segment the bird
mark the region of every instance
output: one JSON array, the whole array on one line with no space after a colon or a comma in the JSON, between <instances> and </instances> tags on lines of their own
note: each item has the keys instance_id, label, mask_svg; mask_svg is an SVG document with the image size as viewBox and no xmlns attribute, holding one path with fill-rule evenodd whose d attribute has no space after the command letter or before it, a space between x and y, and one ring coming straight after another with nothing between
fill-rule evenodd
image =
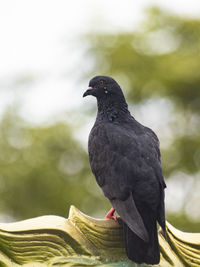
<instances>
[{"instance_id":1,"label":"bird","mask_svg":"<svg viewBox=\"0 0 200 267\"><path fill-rule=\"evenodd\" d=\"M165 216L165 205L164 201L166 184L164 180L161 162L161 157L159 141L155 133L149 128L138 122L131 114L122 90L120 86L112 77L99 75L94 77L90 80L88 89L84 92L83 97L90 95L96 97L98 110L95 122L89 134L88 144L89 160L92 172L94 175L105 196L111 201L112 208L105 217L109 219L119 220L113 213L117 212L122 221L126 253L129 259L139 264L144 263L153 265L160 263L160 252L158 238L157 221L161 227L164 235L166 235Z\"/></svg>"}]
</instances>

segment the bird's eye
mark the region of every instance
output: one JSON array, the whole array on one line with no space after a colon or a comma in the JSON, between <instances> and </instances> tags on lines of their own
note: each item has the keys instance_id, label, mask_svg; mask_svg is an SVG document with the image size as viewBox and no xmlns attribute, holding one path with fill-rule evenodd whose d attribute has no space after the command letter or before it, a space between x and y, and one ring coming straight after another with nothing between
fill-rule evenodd
<instances>
[{"instance_id":1,"label":"bird's eye","mask_svg":"<svg viewBox=\"0 0 200 267\"><path fill-rule=\"evenodd\" d=\"M98 84L100 85L98 86L103 86L104 85L104 81L102 80L100 80Z\"/></svg>"}]
</instances>

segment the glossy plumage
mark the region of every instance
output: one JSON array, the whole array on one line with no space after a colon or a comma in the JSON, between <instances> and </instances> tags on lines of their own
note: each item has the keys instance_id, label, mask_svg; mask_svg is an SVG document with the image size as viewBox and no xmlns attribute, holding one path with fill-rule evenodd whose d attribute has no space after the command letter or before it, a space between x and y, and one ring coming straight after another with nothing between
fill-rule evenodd
<instances>
[{"instance_id":1,"label":"glossy plumage","mask_svg":"<svg viewBox=\"0 0 200 267\"><path fill-rule=\"evenodd\" d=\"M84 95L92 95L97 98L98 110L96 121L90 133L88 145L90 164L98 184L103 190L104 194L110 201L113 207L118 213L124 223L124 231L127 255L132 260L138 263L158 264L160 256L157 233L157 227L156 222L158 221L165 233L165 222L164 193L165 183L163 179L158 138L152 130L142 125L133 118L128 110L127 104L121 89L113 78L105 76L96 76L89 83L90 88Z\"/></svg>"}]
</instances>

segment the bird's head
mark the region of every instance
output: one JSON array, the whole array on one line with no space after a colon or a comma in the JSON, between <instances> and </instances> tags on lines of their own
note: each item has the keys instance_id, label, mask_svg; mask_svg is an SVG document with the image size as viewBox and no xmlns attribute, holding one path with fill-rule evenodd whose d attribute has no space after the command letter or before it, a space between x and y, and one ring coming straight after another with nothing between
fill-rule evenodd
<instances>
[{"instance_id":1,"label":"bird's head","mask_svg":"<svg viewBox=\"0 0 200 267\"><path fill-rule=\"evenodd\" d=\"M94 96L98 99L97 100L112 98L113 99L117 97L118 98L124 97L121 89L118 83L112 78L108 76L96 76L90 80L88 89L86 91L83 95L83 97L90 95Z\"/></svg>"}]
</instances>

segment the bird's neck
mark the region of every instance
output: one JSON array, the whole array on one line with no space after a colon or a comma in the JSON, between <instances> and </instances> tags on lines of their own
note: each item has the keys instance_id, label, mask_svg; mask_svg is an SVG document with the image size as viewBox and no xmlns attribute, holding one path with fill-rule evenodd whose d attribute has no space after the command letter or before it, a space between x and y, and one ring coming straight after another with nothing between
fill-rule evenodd
<instances>
[{"instance_id":1,"label":"bird's neck","mask_svg":"<svg viewBox=\"0 0 200 267\"><path fill-rule=\"evenodd\" d=\"M126 115L130 115L130 113L128 109L128 106L124 98L120 101L116 101L116 102L112 100L113 101L106 100L108 101L102 100L104 101L98 100L97 101L98 108L97 119L100 120L107 120L109 121L122 120L128 116Z\"/></svg>"}]
</instances>

